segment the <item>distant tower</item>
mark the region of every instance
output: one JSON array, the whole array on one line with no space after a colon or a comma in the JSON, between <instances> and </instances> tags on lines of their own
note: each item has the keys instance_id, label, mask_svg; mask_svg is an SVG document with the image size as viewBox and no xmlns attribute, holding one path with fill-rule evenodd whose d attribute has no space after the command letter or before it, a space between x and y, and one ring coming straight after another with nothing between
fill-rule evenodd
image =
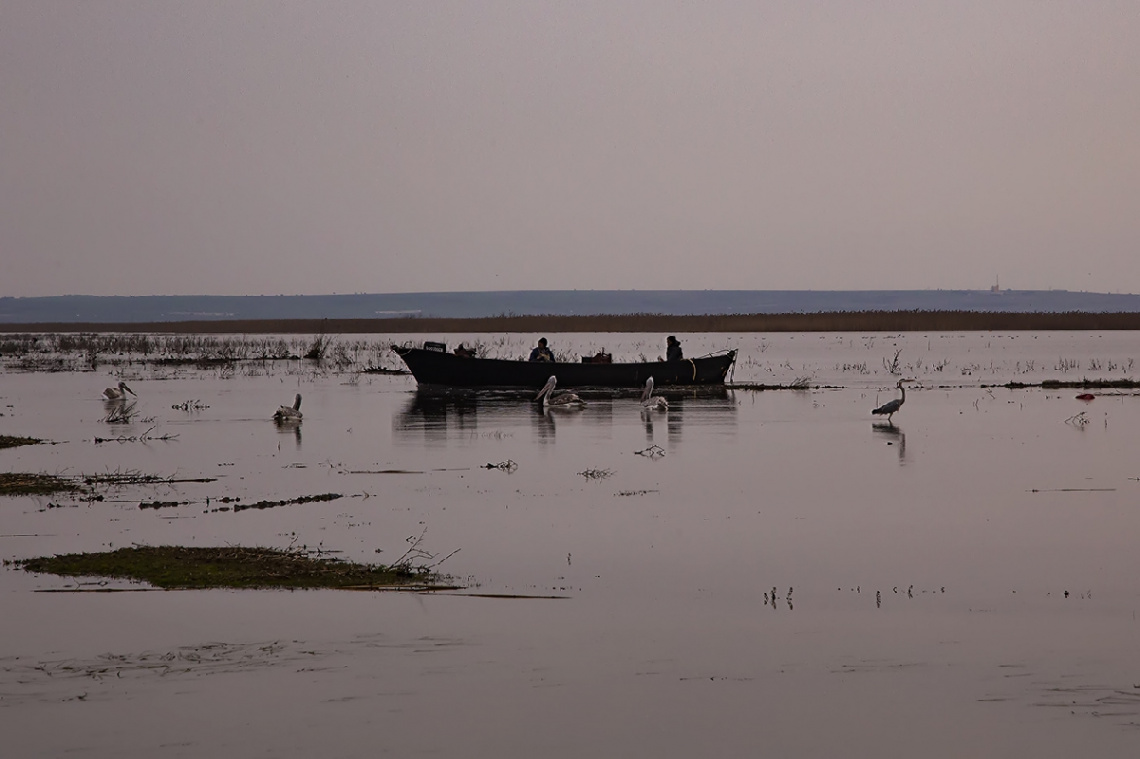
<instances>
[{"instance_id":1,"label":"distant tower","mask_svg":"<svg viewBox=\"0 0 1140 759\"><path fill-rule=\"evenodd\" d=\"M997 294L1001 292L1000 286L1000 282L999 278L995 275L995 284L990 288L990 292Z\"/></svg>"}]
</instances>

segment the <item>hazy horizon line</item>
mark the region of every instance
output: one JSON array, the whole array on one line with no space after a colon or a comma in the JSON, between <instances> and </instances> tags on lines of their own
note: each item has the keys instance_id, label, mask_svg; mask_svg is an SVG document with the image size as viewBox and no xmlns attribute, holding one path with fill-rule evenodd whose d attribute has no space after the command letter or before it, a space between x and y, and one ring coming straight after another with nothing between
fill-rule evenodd
<instances>
[{"instance_id":1,"label":"hazy horizon line","mask_svg":"<svg viewBox=\"0 0 1140 759\"><path fill-rule=\"evenodd\" d=\"M711 292L742 293L821 293L825 292L846 293L907 293L911 292L1020 293L1046 292L1055 293L1080 293L1092 295L1139 295L1135 292L1106 291L1060 288L1027 288L1003 287L995 291L992 287L976 288L952 288L930 287L926 288L853 288L847 289L825 288L543 288L508 289L428 290L364 291L344 292L244 293L240 294L194 293L175 294L163 293L101 295L82 293L67 293L48 295L0 295L0 298L25 299L52 298L208 298L377 296L382 295L427 295L515 293L565 293L569 292L600 293L688 293Z\"/></svg>"}]
</instances>

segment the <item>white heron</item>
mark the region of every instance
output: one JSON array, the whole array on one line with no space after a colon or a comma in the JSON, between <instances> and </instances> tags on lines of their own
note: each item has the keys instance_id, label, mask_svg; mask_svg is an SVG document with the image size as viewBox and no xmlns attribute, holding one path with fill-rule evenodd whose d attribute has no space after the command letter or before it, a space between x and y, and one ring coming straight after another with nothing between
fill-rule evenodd
<instances>
[{"instance_id":1,"label":"white heron","mask_svg":"<svg viewBox=\"0 0 1140 759\"><path fill-rule=\"evenodd\" d=\"M125 399L128 392L133 395L137 395L124 381L120 381L116 387L109 387L103 390L102 394L104 399L109 400L120 400Z\"/></svg>"},{"instance_id":2,"label":"white heron","mask_svg":"<svg viewBox=\"0 0 1140 759\"><path fill-rule=\"evenodd\" d=\"M912 381L908 379L901 379L897 381L897 386L901 393L900 397L892 400L872 410L871 414L880 415L886 415L888 423L892 423L892 417L894 413L898 412L905 401L905 390L904 383Z\"/></svg>"},{"instance_id":3,"label":"white heron","mask_svg":"<svg viewBox=\"0 0 1140 759\"><path fill-rule=\"evenodd\" d=\"M289 421L298 422L302 421L302 414L300 409L302 398L300 393L297 393L292 407L281 405L273 416L274 420L278 422L285 422Z\"/></svg>"},{"instance_id":4,"label":"white heron","mask_svg":"<svg viewBox=\"0 0 1140 759\"><path fill-rule=\"evenodd\" d=\"M542 399L544 407L549 408L576 409L586 405L584 401L576 394L572 392L564 392L557 395L553 394L557 381L555 376L552 375L535 398L536 401Z\"/></svg>"},{"instance_id":5,"label":"white heron","mask_svg":"<svg viewBox=\"0 0 1140 759\"><path fill-rule=\"evenodd\" d=\"M654 384L652 376L647 379L640 401L643 408L650 410L659 410L663 411L668 410L668 402L664 397L658 396L653 396Z\"/></svg>"}]
</instances>

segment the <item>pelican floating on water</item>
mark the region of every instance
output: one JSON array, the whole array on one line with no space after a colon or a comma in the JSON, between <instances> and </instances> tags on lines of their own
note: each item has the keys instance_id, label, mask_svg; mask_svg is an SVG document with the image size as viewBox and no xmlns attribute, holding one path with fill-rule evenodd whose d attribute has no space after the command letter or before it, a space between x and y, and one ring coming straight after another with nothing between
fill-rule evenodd
<instances>
[{"instance_id":1,"label":"pelican floating on water","mask_svg":"<svg viewBox=\"0 0 1140 759\"><path fill-rule=\"evenodd\" d=\"M274 420L278 422L284 422L288 421L299 422L303 419L300 409L302 398L300 393L297 393L292 407L281 405L273 416Z\"/></svg>"},{"instance_id":2,"label":"pelican floating on water","mask_svg":"<svg viewBox=\"0 0 1140 759\"><path fill-rule=\"evenodd\" d=\"M131 389L130 389L124 381L120 381L116 387L109 387L103 390L102 394L104 399L109 400L123 400L128 392L133 395L138 395Z\"/></svg>"},{"instance_id":3,"label":"pelican floating on water","mask_svg":"<svg viewBox=\"0 0 1140 759\"><path fill-rule=\"evenodd\" d=\"M912 381L908 379L901 379L897 381L897 386L901 393L901 396L886 403L875 409L870 413L877 415L886 415L888 423L892 423L892 414L898 412L905 401L905 392L904 383Z\"/></svg>"},{"instance_id":4,"label":"pelican floating on water","mask_svg":"<svg viewBox=\"0 0 1140 759\"><path fill-rule=\"evenodd\" d=\"M551 408L562 408L571 409L580 408L587 404L576 394L572 392L564 392L557 395L552 395L556 385L556 376L552 375L536 397L535 400L542 399L544 407Z\"/></svg>"},{"instance_id":5,"label":"pelican floating on water","mask_svg":"<svg viewBox=\"0 0 1140 759\"><path fill-rule=\"evenodd\" d=\"M652 376L647 379L645 387L641 396L641 403L642 407L648 410L659 410L663 411L668 410L668 402L664 397L658 396L653 396L654 383Z\"/></svg>"}]
</instances>

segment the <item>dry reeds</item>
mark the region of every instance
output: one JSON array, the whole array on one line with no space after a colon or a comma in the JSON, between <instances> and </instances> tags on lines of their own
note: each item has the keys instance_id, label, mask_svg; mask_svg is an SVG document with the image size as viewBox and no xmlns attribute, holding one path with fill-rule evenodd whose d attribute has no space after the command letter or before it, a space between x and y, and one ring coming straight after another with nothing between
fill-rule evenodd
<instances>
[{"instance_id":1,"label":"dry reeds","mask_svg":"<svg viewBox=\"0 0 1140 759\"><path fill-rule=\"evenodd\" d=\"M1087 312L1049 313L1027 312L937 311L912 310L809 313L677 315L649 314L571 316L555 315L506 315L478 318L416 318L294 320L286 319L225 320L140 323L49 323L0 326L0 332L72 333L76 331L133 334L161 333L188 335L229 334L295 334L318 333L357 334L395 333L642 332L848 332L967 331L1140 330L1140 312L1091 313Z\"/></svg>"}]
</instances>

